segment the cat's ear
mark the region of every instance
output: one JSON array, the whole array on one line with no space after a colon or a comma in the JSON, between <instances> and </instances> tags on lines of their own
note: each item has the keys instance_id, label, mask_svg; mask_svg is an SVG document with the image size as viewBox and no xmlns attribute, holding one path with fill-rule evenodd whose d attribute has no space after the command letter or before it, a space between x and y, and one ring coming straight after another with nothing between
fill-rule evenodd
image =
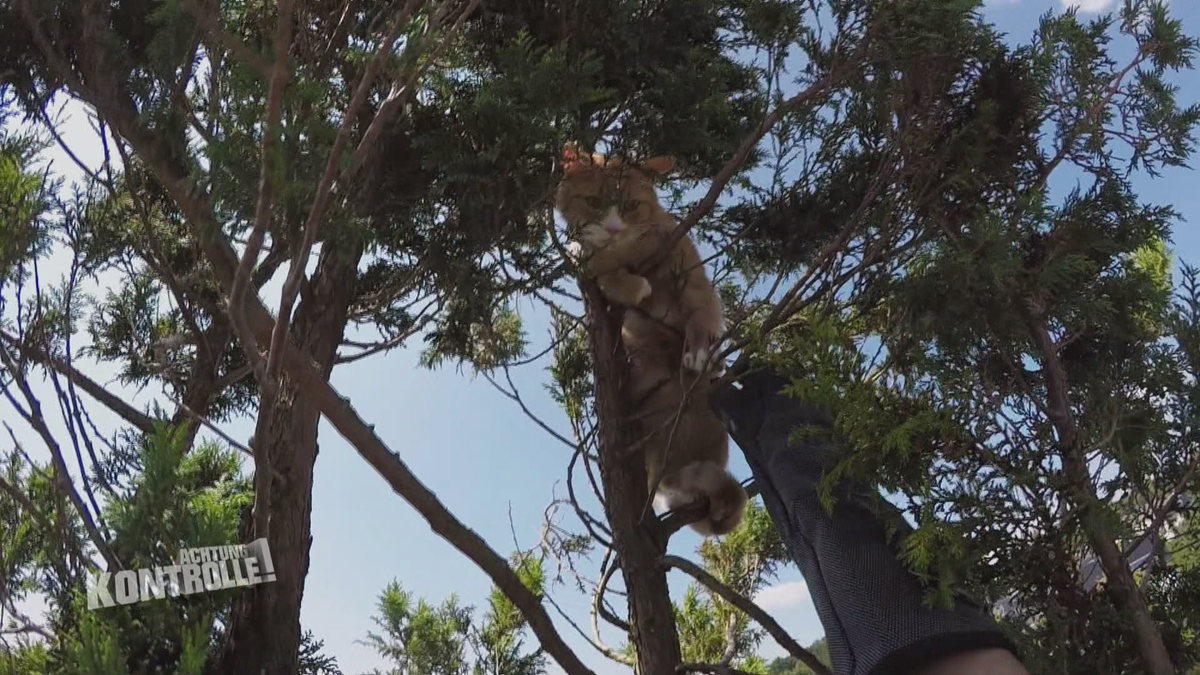
<instances>
[{"instance_id":1,"label":"cat's ear","mask_svg":"<svg viewBox=\"0 0 1200 675\"><path fill-rule=\"evenodd\" d=\"M645 171L656 177L660 177L665 175L675 166L675 158L670 156L655 156L641 162L639 166Z\"/></svg>"},{"instance_id":2,"label":"cat's ear","mask_svg":"<svg viewBox=\"0 0 1200 675\"><path fill-rule=\"evenodd\" d=\"M564 173L568 176L576 174L584 167L584 161L581 156L576 145L571 142L567 142L562 148L560 156Z\"/></svg>"}]
</instances>

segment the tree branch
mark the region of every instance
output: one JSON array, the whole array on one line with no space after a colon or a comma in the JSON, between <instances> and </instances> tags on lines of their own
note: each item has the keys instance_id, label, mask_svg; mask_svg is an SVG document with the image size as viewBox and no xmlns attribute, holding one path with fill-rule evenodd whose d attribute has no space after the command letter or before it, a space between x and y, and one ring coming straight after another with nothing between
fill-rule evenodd
<instances>
[{"instance_id":1,"label":"tree branch","mask_svg":"<svg viewBox=\"0 0 1200 675\"><path fill-rule=\"evenodd\" d=\"M594 675L561 638L537 595L527 588L513 569L480 536L456 518L381 439L346 400L326 381L315 365L290 341L285 339L281 353L284 368L297 382L298 391L316 405L336 429L404 500L414 507L440 536L478 565L516 606L543 648L570 675ZM96 108L116 132L128 141L178 206L200 244L218 282L226 293L231 289L239 259L216 220L207 195L194 189L186 166L173 158L160 139L137 120L134 107L114 92L101 92L82 87L61 58L54 61L76 88L76 93ZM247 292L242 310L256 339L268 341L276 323L256 293Z\"/></svg>"},{"instance_id":2,"label":"tree branch","mask_svg":"<svg viewBox=\"0 0 1200 675\"><path fill-rule=\"evenodd\" d=\"M727 665L719 664L693 663L682 663L677 667L676 672L681 673L704 673L710 675L754 675L749 672L733 668Z\"/></svg>"},{"instance_id":3,"label":"tree branch","mask_svg":"<svg viewBox=\"0 0 1200 675\"><path fill-rule=\"evenodd\" d=\"M846 76L857 59L850 58L835 64L828 74L819 79L807 88L786 100L769 113L751 133L744 138L735 152L714 178L706 194L663 242L658 251L642 265L643 271L656 267L664 262L674 248L688 233L715 205L727 185L742 168L763 137L787 114L813 100L836 85ZM865 36L856 53L862 50L866 42Z\"/></svg>"},{"instance_id":4,"label":"tree branch","mask_svg":"<svg viewBox=\"0 0 1200 675\"><path fill-rule=\"evenodd\" d=\"M538 417L528 408L511 379L509 369L506 365L503 369L510 389L505 389L486 372L482 373L485 379L501 394L518 403L524 414L550 435L573 450L577 450L577 445L562 434L556 431Z\"/></svg>"},{"instance_id":5,"label":"tree branch","mask_svg":"<svg viewBox=\"0 0 1200 675\"><path fill-rule=\"evenodd\" d=\"M366 67L353 96L342 115L342 122L329 155L311 207L303 229L302 241L293 258L282 289L278 317L269 345L267 367L267 377L273 380L278 377L282 363L280 354L290 323L291 314L305 270L305 266L329 204L331 194L342 158L343 152L348 143L359 109L365 101L380 69L391 53L400 32L421 0L408 0L398 14L382 44Z\"/></svg>"},{"instance_id":6,"label":"tree branch","mask_svg":"<svg viewBox=\"0 0 1200 675\"><path fill-rule=\"evenodd\" d=\"M267 226L270 221L274 198L274 184L273 180L276 146L282 110L282 94L287 81L289 53L292 40L292 18L295 0L279 0L277 24L274 37L274 62L269 87L263 131L260 185L253 229L230 290L230 319L251 365L257 373L260 397L255 437L260 441L266 438L279 391L277 375L263 365L256 340L245 324L241 310L251 270L256 263ZM269 537L272 477L268 444L260 442L254 444L255 468L255 495L254 516L255 536L261 538Z\"/></svg>"},{"instance_id":7,"label":"tree branch","mask_svg":"<svg viewBox=\"0 0 1200 675\"><path fill-rule=\"evenodd\" d=\"M181 0L184 9L193 16L202 27L239 60L265 79L271 78L272 68L268 62L244 43L228 33L221 27L218 13L208 11L195 0Z\"/></svg>"},{"instance_id":8,"label":"tree branch","mask_svg":"<svg viewBox=\"0 0 1200 675\"><path fill-rule=\"evenodd\" d=\"M0 338L14 347L26 358L30 358L41 365L52 368L75 382L82 389L103 405L143 433L153 433L155 422L153 418L141 412L108 391L102 386L62 360L50 355L40 348L26 344L5 331L0 330Z\"/></svg>"},{"instance_id":9,"label":"tree branch","mask_svg":"<svg viewBox=\"0 0 1200 675\"><path fill-rule=\"evenodd\" d=\"M99 530L91 514L71 479L61 448L46 425L41 409L40 403L31 390L26 379L5 349L0 349L0 357L29 406L28 411L21 408L7 387L3 387L3 394L40 436L50 452L57 475L54 481L57 488L69 498L82 520L88 535L111 569L116 570L122 569L120 562Z\"/></svg>"},{"instance_id":10,"label":"tree branch","mask_svg":"<svg viewBox=\"0 0 1200 675\"><path fill-rule=\"evenodd\" d=\"M664 555L660 563L667 568L676 568L686 573L708 589L745 613L762 626L775 640L782 647L798 660L813 670L816 675L832 675L831 671L813 654L799 645L771 616L753 602L728 587L697 565L685 559L671 555Z\"/></svg>"},{"instance_id":11,"label":"tree branch","mask_svg":"<svg viewBox=\"0 0 1200 675\"><path fill-rule=\"evenodd\" d=\"M1155 675L1169 675L1176 672L1159 628L1135 582L1129 563L1103 518L1096 511L1101 507L1093 486L1077 424L1072 414L1067 373L1042 317L1040 303L1029 301L1024 311L1027 327L1039 354L1045 381L1048 418L1059 436L1057 448L1067 480L1067 494L1075 504L1082 529L1090 546L1097 556L1106 575L1117 607L1128 613L1138 650L1149 672Z\"/></svg>"},{"instance_id":12,"label":"tree branch","mask_svg":"<svg viewBox=\"0 0 1200 675\"><path fill-rule=\"evenodd\" d=\"M490 548L482 538L456 518L425 485L416 478L396 453L392 452L374 431L374 427L364 422L347 399L343 397L310 366L292 368L289 362L289 373L299 380L301 390L310 396L335 428L388 483L396 493L411 505L426 519L433 531L478 565L519 610L543 647L569 675L592 675L591 670L587 668L561 638L537 596L527 588L503 558Z\"/></svg>"}]
</instances>

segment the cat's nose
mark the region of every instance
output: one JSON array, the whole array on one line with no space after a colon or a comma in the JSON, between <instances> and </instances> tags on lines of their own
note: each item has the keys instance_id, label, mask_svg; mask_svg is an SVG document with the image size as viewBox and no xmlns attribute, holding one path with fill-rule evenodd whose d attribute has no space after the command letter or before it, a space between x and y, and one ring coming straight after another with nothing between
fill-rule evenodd
<instances>
[{"instance_id":1,"label":"cat's nose","mask_svg":"<svg viewBox=\"0 0 1200 675\"><path fill-rule=\"evenodd\" d=\"M624 229L624 224L617 213L615 209L611 209L605 216L602 221L602 224L605 230L610 234L614 235L620 232Z\"/></svg>"}]
</instances>

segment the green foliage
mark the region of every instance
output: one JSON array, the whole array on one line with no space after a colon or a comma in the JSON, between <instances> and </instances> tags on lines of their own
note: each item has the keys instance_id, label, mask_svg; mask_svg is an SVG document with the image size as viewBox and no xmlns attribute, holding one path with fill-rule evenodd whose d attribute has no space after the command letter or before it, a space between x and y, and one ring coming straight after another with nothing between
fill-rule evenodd
<instances>
[{"instance_id":1,"label":"green foliage","mask_svg":"<svg viewBox=\"0 0 1200 675\"><path fill-rule=\"evenodd\" d=\"M19 267L44 250L48 243L46 237L48 228L42 220L47 210L51 187L45 184L45 176L34 171L32 164L36 155L42 148L33 138L4 129L0 131L0 286L21 280L29 272ZM0 125L7 127L9 118L7 102L0 98Z\"/></svg>"},{"instance_id":2,"label":"green foliage","mask_svg":"<svg viewBox=\"0 0 1200 675\"><path fill-rule=\"evenodd\" d=\"M499 589L493 589L489 596L487 608L478 622L473 619L474 608L461 606L453 594L436 607L416 598L394 580L381 593L374 620L384 633L370 632L362 643L373 648L393 666L385 671L373 670L372 675L538 675L546 672L545 656L540 648L527 652L523 647L526 623L520 612ZM538 594L542 592L544 580L540 559L517 554L512 561L513 567L526 587Z\"/></svg>"},{"instance_id":3,"label":"green foliage","mask_svg":"<svg viewBox=\"0 0 1200 675\"><path fill-rule=\"evenodd\" d=\"M812 670L803 663L791 656L774 658L766 667L766 675L812 675ZM828 643L826 638L821 638L805 648L812 653L824 664L828 667L832 667L829 655Z\"/></svg>"},{"instance_id":4,"label":"green foliage","mask_svg":"<svg viewBox=\"0 0 1200 675\"><path fill-rule=\"evenodd\" d=\"M213 618L224 616L237 589L89 610L83 597L85 571L70 550L91 552L81 525L72 522L66 540L55 530L48 531L38 522L54 511L55 492L50 484L47 467L29 466L15 450L5 459L3 477L6 484L19 488L41 512L36 514L22 508L6 492L0 491L0 517L14 536L5 539L0 560L7 597L20 599L30 592L47 593L52 600L48 627L57 638L48 648L22 648L0 660L0 667L23 663L36 664L32 669L17 668L13 673L139 675L163 672L202 674L219 631ZM221 545L236 540L240 514L252 501L251 483L241 475L239 455L214 444L199 444L184 454L185 429L163 426L153 435L140 438L136 451L138 471L129 477L128 493L110 502L103 515L112 532L111 547L129 570L171 564L182 547ZM336 661L321 654L309 635L304 646L306 675L338 675Z\"/></svg>"},{"instance_id":5,"label":"green foliage","mask_svg":"<svg viewBox=\"0 0 1200 675\"><path fill-rule=\"evenodd\" d=\"M697 583L692 583L676 606L675 612L684 662L718 663L729 648L730 636L734 641L734 666L747 672L764 673L766 667L757 656L756 650L764 635L761 629L751 623L745 614ZM735 531L717 540L704 540L697 550L705 570L719 581L745 597L751 597L776 577L779 567L790 563L790 557L766 510L755 500L749 504L744 520Z\"/></svg>"},{"instance_id":6,"label":"green foliage","mask_svg":"<svg viewBox=\"0 0 1200 675\"><path fill-rule=\"evenodd\" d=\"M17 645L14 649L10 649L0 661L0 675L26 675L30 673L39 673L46 672L48 665L48 652L45 646L41 644L32 644L28 645Z\"/></svg>"},{"instance_id":7,"label":"green foliage","mask_svg":"<svg viewBox=\"0 0 1200 675\"><path fill-rule=\"evenodd\" d=\"M1031 43L1006 54L986 29L938 15L953 56L908 83L881 80L861 91L903 98L911 120L933 119L925 132L846 116L855 140L874 133L905 160L888 195L872 196L864 179L850 201L865 214L848 233L848 261L862 261L855 237L895 236L895 252L864 272L836 298L816 297L760 347L759 356L793 374L792 395L831 409L834 437L852 451L823 480L827 506L834 506L842 478L895 494L918 528L897 527L901 556L928 586L930 602L945 604L961 589L989 603L1005 601L1006 624L1029 653L1033 672L1127 672L1138 667L1127 614L1104 584L1090 592L1078 586L1078 567L1098 536L1129 547L1179 481L1195 489L1189 440L1194 433L1194 273L1184 266L1183 294L1171 281L1172 256L1167 244L1177 214L1169 207L1143 203L1132 190L1128 174L1178 165L1191 151L1200 117L1159 80L1166 70L1189 66L1199 46L1158 3L1128 2L1119 21L1107 17L1085 23L1073 12L1045 16ZM1179 667L1193 664L1197 647L1189 613L1169 611L1187 598L1188 575L1172 561L1159 559L1143 590ZM971 98L989 92L988 64L995 64L1018 91L1016 116L992 116ZM745 222L775 222L792 202L786 184L776 198L738 215ZM908 143L942 163L936 182L913 162ZM1085 487L1061 470L1068 458L1084 455L1090 476ZM1051 177L1066 171L1079 184L1058 197L1046 188ZM1131 61L1117 62L1114 39L1136 46ZM827 175L853 185L836 163ZM899 71L908 67L900 30ZM794 189L812 190L811 177Z\"/></svg>"}]
</instances>

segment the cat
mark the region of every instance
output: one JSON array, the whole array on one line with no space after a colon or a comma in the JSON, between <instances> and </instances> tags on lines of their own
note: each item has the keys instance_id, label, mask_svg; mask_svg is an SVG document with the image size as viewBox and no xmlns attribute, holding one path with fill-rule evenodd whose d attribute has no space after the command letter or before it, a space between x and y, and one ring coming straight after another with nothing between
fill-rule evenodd
<instances>
[{"instance_id":1,"label":"cat","mask_svg":"<svg viewBox=\"0 0 1200 675\"><path fill-rule=\"evenodd\" d=\"M568 225L574 242L572 254L581 257L586 275L595 278L605 298L627 308L622 328L622 342L630 360L628 394L645 433L637 446L644 450L650 492L658 494L667 510L684 507L707 495L709 507L706 517L691 526L704 537L729 533L740 523L749 499L741 485L726 469L729 453L727 432L708 405L716 339L724 332L722 305L690 237L681 238L664 262L638 274L676 227L676 219L662 208L653 185L674 167L674 159L660 155L635 164L598 154L583 154L570 144L562 149L564 177L556 193L556 208Z\"/></svg>"}]
</instances>

